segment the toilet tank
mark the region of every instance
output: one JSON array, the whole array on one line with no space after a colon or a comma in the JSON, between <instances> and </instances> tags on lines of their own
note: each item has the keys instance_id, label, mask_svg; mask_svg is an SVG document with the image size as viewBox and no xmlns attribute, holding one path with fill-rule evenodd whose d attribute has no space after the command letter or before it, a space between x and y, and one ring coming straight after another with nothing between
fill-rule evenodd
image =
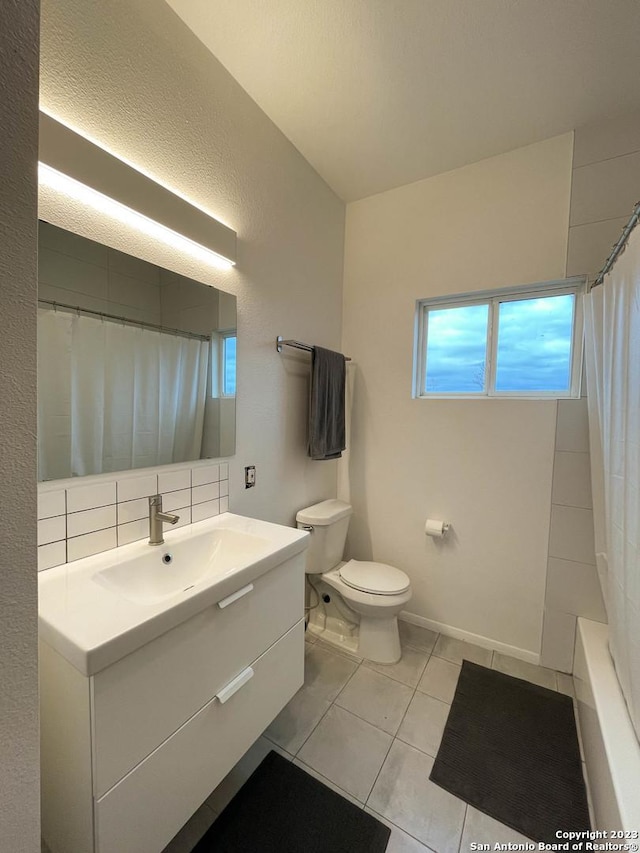
<instances>
[{"instance_id":1,"label":"toilet tank","mask_svg":"<svg viewBox=\"0 0 640 853\"><path fill-rule=\"evenodd\" d=\"M346 538L352 509L351 505L335 499L323 501L305 509L299 511L296 517L297 527L301 529L312 527L307 553L306 572L310 574L320 574L330 570L340 563L343 557Z\"/></svg>"}]
</instances>

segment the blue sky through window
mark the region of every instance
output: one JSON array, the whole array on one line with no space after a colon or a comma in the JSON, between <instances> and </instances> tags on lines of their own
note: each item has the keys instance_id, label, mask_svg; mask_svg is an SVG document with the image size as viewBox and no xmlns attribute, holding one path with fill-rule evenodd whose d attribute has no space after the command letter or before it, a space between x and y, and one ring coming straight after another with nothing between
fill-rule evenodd
<instances>
[{"instance_id":1,"label":"blue sky through window","mask_svg":"<svg viewBox=\"0 0 640 853\"><path fill-rule=\"evenodd\" d=\"M571 353L575 300L575 294L563 294L502 302L498 303L498 340L495 373L495 390L499 392L568 392L571 385ZM480 393L484 392L489 304L429 309L428 316L425 380L425 393Z\"/></svg>"},{"instance_id":2,"label":"blue sky through window","mask_svg":"<svg viewBox=\"0 0 640 853\"><path fill-rule=\"evenodd\" d=\"M236 392L236 346L237 338L234 336L229 336L224 339L223 372L223 394L226 396L233 396Z\"/></svg>"},{"instance_id":3,"label":"blue sky through window","mask_svg":"<svg viewBox=\"0 0 640 853\"><path fill-rule=\"evenodd\" d=\"M429 393L482 393L484 386L488 313L488 304L429 310L428 318L425 390Z\"/></svg>"},{"instance_id":4,"label":"blue sky through window","mask_svg":"<svg viewBox=\"0 0 640 853\"><path fill-rule=\"evenodd\" d=\"M554 296L500 303L499 308L498 343L495 388L499 391L547 391L565 392L569 390L571 382L570 370L574 304L575 298L573 294Z\"/></svg>"}]
</instances>

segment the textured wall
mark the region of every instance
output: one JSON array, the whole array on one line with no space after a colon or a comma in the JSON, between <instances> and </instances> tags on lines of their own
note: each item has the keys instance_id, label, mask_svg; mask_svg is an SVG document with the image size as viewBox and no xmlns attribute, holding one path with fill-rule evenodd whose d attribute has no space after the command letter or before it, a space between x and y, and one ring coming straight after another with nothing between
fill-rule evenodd
<instances>
[{"instance_id":1,"label":"textured wall","mask_svg":"<svg viewBox=\"0 0 640 853\"><path fill-rule=\"evenodd\" d=\"M289 524L300 507L335 493L336 463L310 462L305 454L309 357L278 356L274 347L277 334L337 348L340 344L344 205L165 3L146 0L133 4L124 0L45 0L42 6L41 97L46 109L203 207L238 232L238 267L223 273L190 262L148 239L141 239L48 194L42 200L44 218L235 294L238 300L239 351L237 451L230 468L231 510ZM243 466L257 465L257 487L244 491Z\"/></svg>"},{"instance_id":2,"label":"textured wall","mask_svg":"<svg viewBox=\"0 0 640 853\"><path fill-rule=\"evenodd\" d=\"M349 538L352 556L394 563L411 575L415 595L406 610L445 628L475 634L536 657L540 649L545 583L557 401L506 400L411 400L415 299L556 279L564 277L569 208L572 138L569 134L348 205L345 249L344 350L358 362L355 392L354 433L359 438L352 451L352 491L355 513ZM451 520L454 532L446 542L434 542L423 534L426 516Z\"/></svg>"},{"instance_id":3,"label":"textured wall","mask_svg":"<svg viewBox=\"0 0 640 853\"><path fill-rule=\"evenodd\" d=\"M11 0L2 3L2 25L0 29L0 158L2 173L0 183L0 291L3 297L0 318L0 432L2 436L0 478L5 496L12 495L2 505L3 520L0 541L0 850L15 853L33 853L40 849L39 814L36 556L36 399L35 356L37 272L36 194L38 33L38 3L31 0Z\"/></svg>"}]
</instances>

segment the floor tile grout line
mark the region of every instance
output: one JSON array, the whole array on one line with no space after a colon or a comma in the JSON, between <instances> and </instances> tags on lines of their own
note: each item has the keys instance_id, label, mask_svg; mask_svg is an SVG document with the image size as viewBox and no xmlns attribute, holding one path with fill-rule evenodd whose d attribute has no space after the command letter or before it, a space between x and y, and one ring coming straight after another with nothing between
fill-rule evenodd
<instances>
[{"instance_id":1,"label":"floor tile grout line","mask_svg":"<svg viewBox=\"0 0 640 853\"><path fill-rule=\"evenodd\" d=\"M395 742L396 738L395 736L392 736L389 745L371 786L367 795L363 808L366 807L376 785L381 772L385 764L392 747Z\"/></svg>"},{"instance_id":2,"label":"floor tile grout line","mask_svg":"<svg viewBox=\"0 0 640 853\"><path fill-rule=\"evenodd\" d=\"M469 804L465 802L465 809L458 846L458 853L461 853L462 841L463 841L469 807Z\"/></svg>"},{"instance_id":3,"label":"floor tile grout line","mask_svg":"<svg viewBox=\"0 0 640 853\"><path fill-rule=\"evenodd\" d=\"M431 853L438 853L434 848L428 846L415 835L408 831L392 820L369 806L365 806L365 808L369 808L369 812L377 817L396 828L414 840Z\"/></svg>"},{"instance_id":4,"label":"floor tile grout line","mask_svg":"<svg viewBox=\"0 0 640 853\"><path fill-rule=\"evenodd\" d=\"M408 642L401 643L402 649L408 648L412 649L412 650L429 654L432 654L436 644L437 640L441 635L438 633L436 639L430 649L428 649L423 646L418 646Z\"/></svg>"},{"instance_id":5,"label":"floor tile grout line","mask_svg":"<svg viewBox=\"0 0 640 853\"><path fill-rule=\"evenodd\" d=\"M332 786L342 792L346 797L355 800L358 805L364 810L365 804L355 796L316 769L306 762L299 758L297 760L307 768L307 767L323 779L329 783L326 787L331 787Z\"/></svg>"},{"instance_id":6,"label":"floor tile grout line","mask_svg":"<svg viewBox=\"0 0 640 853\"><path fill-rule=\"evenodd\" d=\"M363 722L379 731L393 739L397 736L389 732L356 713L350 709L338 704L334 701L335 706L340 710L345 712L355 717Z\"/></svg>"},{"instance_id":7,"label":"floor tile grout line","mask_svg":"<svg viewBox=\"0 0 640 853\"><path fill-rule=\"evenodd\" d=\"M364 661L360 661L347 681L341 689L331 701L328 707L312 731L300 747L294 758L298 758L298 754L302 749L322 720L333 706L335 706L341 710L346 712L359 719L391 737L391 741L375 780L363 804L357 797L353 797L361 804L362 809L364 809L367 801L372 791L380 771L385 761L394 739L394 736L368 721L351 711L339 705L336 705L336 700L341 694L353 678ZM334 785L344 791L344 789L337 785L337 784L320 773L320 775L327 779ZM315 772L319 773L316 768L312 768ZM349 796L353 796L349 792L345 791ZM307 766L311 767L311 765L306 765L307 762L302 762ZM301 761L303 759L297 759Z\"/></svg>"},{"instance_id":8,"label":"floor tile grout line","mask_svg":"<svg viewBox=\"0 0 640 853\"><path fill-rule=\"evenodd\" d=\"M403 744L429 757L435 761L437 755L433 755L422 748L417 746L416 745L405 740L400 736L396 735L393 739L399 741ZM439 751L440 744L438 744L438 750L435 752ZM451 708L450 704L448 707Z\"/></svg>"},{"instance_id":9,"label":"floor tile grout line","mask_svg":"<svg viewBox=\"0 0 640 853\"><path fill-rule=\"evenodd\" d=\"M333 705L351 681L355 676L361 666L361 663L356 665L356 667L347 680L334 697L331 701L332 706Z\"/></svg>"},{"instance_id":10,"label":"floor tile grout line","mask_svg":"<svg viewBox=\"0 0 640 853\"><path fill-rule=\"evenodd\" d=\"M417 685L419 684L422 677L430 659L432 655L430 653L426 653L427 657L424 664L422 669L420 671L416 685L411 684L394 677L371 667L365 667L378 674L383 675L396 683L401 684L412 689L417 689Z\"/></svg>"},{"instance_id":11,"label":"floor tile grout line","mask_svg":"<svg viewBox=\"0 0 640 853\"><path fill-rule=\"evenodd\" d=\"M416 685L413 689L411 697L403 715L395 735L393 736L386 753L367 796L365 803L365 807L369 800L384 766L393 745L397 739L397 733L401 728L409 708L414 699L417 689L417 685L420 681L424 669L419 677ZM426 666L431 655L429 655L424 667L426 670Z\"/></svg>"},{"instance_id":12,"label":"floor tile grout line","mask_svg":"<svg viewBox=\"0 0 640 853\"><path fill-rule=\"evenodd\" d=\"M339 704L338 700L342 693L346 688L349 682L347 682L340 692L332 702L337 707L347 712L371 726L395 739L399 739L397 734L400 729L412 702L418 692L442 703L450 706L450 704L441 699L430 695L418 690L418 685L414 687L403 682L396 681L389 676L386 676L390 681L403 687L406 687L412 690L411 697L405 710L403 713L401 720L395 732L396 733L391 733L362 716L351 709ZM384 676L384 673L380 673L376 670L370 670L375 674ZM349 681L357 674L354 672ZM421 677L424 672L423 670L420 677ZM427 664L425 662L425 669Z\"/></svg>"},{"instance_id":13,"label":"floor tile grout line","mask_svg":"<svg viewBox=\"0 0 640 853\"><path fill-rule=\"evenodd\" d=\"M297 758L300 752L309 739L318 727L322 721L333 705L333 700L329 702L327 707L321 715L309 733L300 746L294 754L294 758Z\"/></svg>"},{"instance_id":14,"label":"floor tile grout line","mask_svg":"<svg viewBox=\"0 0 640 853\"><path fill-rule=\"evenodd\" d=\"M343 686L332 700L327 699L329 704L310 732L294 755L295 759L316 730L335 702L338 697L357 672L361 664L354 661L353 662L357 664L354 670L349 677Z\"/></svg>"},{"instance_id":15,"label":"floor tile grout line","mask_svg":"<svg viewBox=\"0 0 640 853\"><path fill-rule=\"evenodd\" d=\"M434 657L452 665L460 667L466 658L462 658L460 662L450 660L435 653L435 648L438 640L442 635L438 634L430 652L418 648L410 643L403 643L403 649L410 648L417 652L426 653L426 659L421 669L415 686L400 680L367 665L368 661L364 659L358 660L335 651L333 655L349 660L355 665L352 672L333 698L324 700L329 704L299 748L292 756L292 760L296 759L334 787L356 802L363 809L368 809L375 814L379 813L369 805L371 797L392 748L397 741L434 760L434 756L417 746L402 739L398 734L405 720L410 707L418 692L440 702L451 708L451 703L418 689L429 662ZM334 705L341 710L360 720L389 737L390 742L375 778L363 803L359 798L350 793L301 759L300 752ZM379 675L386 676L390 681L411 689L411 696L394 735L349 709L338 704L338 699L363 665L369 670ZM421 844L428 850L432 849L401 826L383 815L378 815L385 821ZM458 853L461 853L461 847L467 820L469 805L464 802L465 810L458 846ZM491 656L489 665L493 670L497 652L489 649ZM558 692L558 672L552 669L555 685ZM321 650L331 653L332 649L323 643ZM285 749L266 735L267 740L283 749ZM289 750L283 750L290 755Z\"/></svg>"},{"instance_id":16,"label":"floor tile grout line","mask_svg":"<svg viewBox=\"0 0 640 853\"><path fill-rule=\"evenodd\" d=\"M391 736L391 741L380 766L373 782L365 800L364 807L366 807L369 800L379 778L383 768L394 744L397 739L397 734L400 730L404 721L408 711L413 701L418 690L418 685L431 658L435 645L438 640L439 634L438 634L434 643L431 652L427 653L427 658L424 664L424 666L419 676L408 703L399 725L396 730L396 734ZM409 646L409 644L405 642L404 647ZM408 687L411 687L411 685L404 685ZM416 647L410 646L411 649ZM391 676L387 676L387 678L391 678ZM418 648L414 650L419 651ZM398 683L404 683L403 681ZM399 826L398 829L402 829ZM372 670L375 672L377 670Z\"/></svg>"}]
</instances>

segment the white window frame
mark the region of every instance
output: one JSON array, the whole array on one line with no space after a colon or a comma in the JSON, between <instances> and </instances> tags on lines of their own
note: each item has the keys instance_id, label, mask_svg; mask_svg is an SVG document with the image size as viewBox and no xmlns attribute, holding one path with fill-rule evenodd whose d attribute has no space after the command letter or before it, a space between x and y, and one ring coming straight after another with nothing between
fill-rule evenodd
<instances>
[{"instance_id":1,"label":"white window frame","mask_svg":"<svg viewBox=\"0 0 640 853\"><path fill-rule=\"evenodd\" d=\"M211 375L212 381L211 396L214 398L223 398L230 399L235 398L236 394L226 394L224 391L224 370L225 364L224 359L225 353L226 339L233 337L237 337L237 330L231 329L232 330L214 331L211 336L211 348L212 370ZM236 393L237 391L237 376L236 378Z\"/></svg>"},{"instance_id":2,"label":"white window frame","mask_svg":"<svg viewBox=\"0 0 640 853\"><path fill-rule=\"evenodd\" d=\"M583 336L583 301L581 297L585 293L586 277L573 277L567 279L457 295L417 300L416 305L414 344L413 398L421 399L475 399L498 398L560 399L579 397L582 371ZM570 357L570 387L566 392L550 391L499 391L495 389L495 369L497 354L499 323L499 303L567 294L574 294L573 330ZM475 305L488 305L486 359L483 391L462 392L424 391L428 332L428 315L430 311L448 308L468 307Z\"/></svg>"}]
</instances>

